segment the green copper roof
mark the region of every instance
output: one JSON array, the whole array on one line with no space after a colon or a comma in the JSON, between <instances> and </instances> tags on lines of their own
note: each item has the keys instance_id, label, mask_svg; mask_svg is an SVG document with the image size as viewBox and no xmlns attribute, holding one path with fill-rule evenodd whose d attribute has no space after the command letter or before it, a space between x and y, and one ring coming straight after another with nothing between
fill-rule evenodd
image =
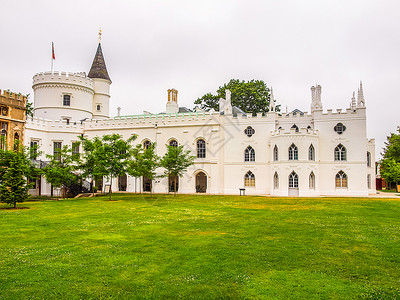
<instances>
[{"instance_id":1,"label":"green copper roof","mask_svg":"<svg viewBox=\"0 0 400 300\"><path fill-rule=\"evenodd\" d=\"M89 78L96 78L105 79L111 81L106 66L102 51L101 44L99 43L96 54L93 61L91 68L88 75Z\"/></svg>"}]
</instances>

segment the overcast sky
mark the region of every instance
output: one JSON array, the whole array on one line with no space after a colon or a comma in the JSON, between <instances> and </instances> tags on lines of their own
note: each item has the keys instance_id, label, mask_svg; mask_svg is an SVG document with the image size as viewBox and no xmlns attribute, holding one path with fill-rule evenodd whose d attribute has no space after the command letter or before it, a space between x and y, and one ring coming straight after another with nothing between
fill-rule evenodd
<instances>
[{"instance_id":1,"label":"overcast sky","mask_svg":"<svg viewBox=\"0 0 400 300\"><path fill-rule=\"evenodd\" d=\"M51 41L55 43L56 60L54 70L74 72L89 71L98 43L98 28L102 27L102 46L109 74L112 80L110 110L112 116L116 115L118 105L123 115L138 114L146 110L154 113L164 111L168 88L175 88L179 91L178 100L180 106L193 107L193 102L207 92L215 92L219 86L233 78L246 80L259 79L273 87L275 97L284 109L309 111L311 99L310 86L317 84L322 85L322 100L324 109L348 108L352 95L362 79L367 109L367 136L376 139L377 158L388 134L395 131L400 122L400 0L291 0L204 0L200 1L178 0L126 0L34 1L2 0L0 24L1 50L0 60L1 74L0 89L32 94L32 77L35 73L51 70Z\"/></svg>"}]
</instances>

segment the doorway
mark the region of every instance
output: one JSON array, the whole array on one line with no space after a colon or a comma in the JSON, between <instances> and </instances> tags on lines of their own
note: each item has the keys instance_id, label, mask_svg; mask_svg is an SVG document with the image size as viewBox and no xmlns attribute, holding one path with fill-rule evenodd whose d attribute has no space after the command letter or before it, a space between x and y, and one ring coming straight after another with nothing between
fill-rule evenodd
<instances>
[{"instance_id":1,"label":"doorway","mask_svg":"<svg viewBox=\"0 0 400 300\"><path fill-rule=\"evenodd\" d=\"M126 191L127 187L127 175L125 174L118 177L118 187L119 191Z\"/></svg>"},{"instance_id":2,"label":"doorway","mask_svg":"<svg viewBox=\"0 0 400 300\"><path fill-rule=\"evenodd\" d=\"M196 193L206 193L207 187L207 177L205 173L203 172L199 172L196 176Z\"/></svg>"},{"instance_id":3,"label":"doorway","mask_svg":"<svg viewBox=\"0 0 400 300\"><path fill-rule=\"evenodd\" d=\"M168 178L169 193L170 192L178 192L179 184L179 177L177 176L171 176L171 174Z\"/></svg>"},{"instance_id":4,"label":"doorway","mask_svg":"<svg viewBox=\"0 0 400 300\"><path fill-rule=\"evenodd\" d=\"M152 182L148 177L144 176L143 177L143 192L151 192L152 190Z\"/></svg>"}]
</instances>

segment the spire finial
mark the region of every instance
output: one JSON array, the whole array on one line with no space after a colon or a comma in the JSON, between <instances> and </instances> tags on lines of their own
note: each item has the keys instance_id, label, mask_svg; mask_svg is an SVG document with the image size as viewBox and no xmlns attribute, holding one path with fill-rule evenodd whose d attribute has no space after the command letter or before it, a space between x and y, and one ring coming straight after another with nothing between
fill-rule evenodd
<instances>
[{"instance_id":1,"label":"spire finial","mask_svg":"<svg viewBox=\"0 0 400 300\"><path fill-rule=\"evenodd\" d=\"M102 31L100 26L99 30L99 34L98 32L99 38L99 43L101 43L101 39Z\"/></svg>"},{"instance_id":2,"label":"spire finial","mask_svg":"<svg viewBox=\"0 0 400 300\"><path fill-rule=\"evenodd\" d=\"M351 99L351 104L350 104L352 109L355 109L356 108L356 104L355 93L353 90L353 95Z\"/></svg>"},{"instance_id":3,"label":"spire finial","mask_svg":"<svg viewBox=\"0 0 400 300\"><path fill-rule=\"evenodd\" d=\"M273 89L271 85L270 92L270 107L269 111L272 112L276 111L275 110L275 101L273 91Z\"/></svg>"},{"instance_id":4,"label":"spire finial","mask_svg":"<svg viewBox=\"0 0 400 300\"><path fill-rule=\"evenodd\" d=\"M365 105L365 101L363 91L362 81L360 81L360 86L358 91L357 104L358 107L364 107Z\"/></svg>"}]
</instances>

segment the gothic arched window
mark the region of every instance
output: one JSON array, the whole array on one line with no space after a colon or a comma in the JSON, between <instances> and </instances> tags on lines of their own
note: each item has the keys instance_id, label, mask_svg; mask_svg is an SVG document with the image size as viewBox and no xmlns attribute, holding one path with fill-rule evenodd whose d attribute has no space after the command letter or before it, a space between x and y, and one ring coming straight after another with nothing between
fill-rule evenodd
<instances>
[{"instance_id":1,"label":"gothic arched window","mask_svg":"<svg viewBox=\"0 0 400 300\"><path fill-rule=\"evenodd\" d=\"M245 187L255 187L255 175L250 171L248 171L245 175L244 180L245 178Z\"/></svg>"},{"instance_id":2,"label":"gothic arched window","mask_svg":"<svg viewBox=\"0 0 400 300\"><path fill-rule=\"evenodd\" d=\"M367 166L370 167L371 167L371 153L369 152L367 152Z\"/></svg>"},{"instance_id":3,"label":"gothic arched window","mask_svg":"<svg viewBox=\"0 0 400 300\"><path fill-rule=\"evenodd\" d=\"M289 176L289 188L298 188L298 175L293 171Z\"/></svg>"},{"instance_id":4,"label":"gothic arched window","mask_svg":"<svg viewBox=\"0 0 400 300\"><path fill-rule=\"evenodd\" d=\"M315 161L315 150L313 145L311 144L309 148L308 155L308 159L311 161Z\"/></svg>"},{"instance_id":5,"label":"gothic arched window","mask_svg":"<svg viewBox=\"0 0 400 300\"><path fill-rule=\"evenodd\" d=\"M338 172L335 177L335 184L336 188L347 188L348 186L348 179L346 174L345 174L342 170Z\"/></svg>"},{"instance_id":6,"label":"gothic arched window","mask_svg":"<svg viewBox=\"0 0 400 300\"><path fill-rule=\"evenodd\" d=\"M273 159L274 161L278 161L279 159L278 153L278 149L277 145L274 146L273 155Z\"/></svg>"},{"instance_id":7,"label":"gothic arched window","mask_svg":"<svg viewBox=\"0 0 400 300\"><path fill-rule=\"evenodd\" d=\"M279 189L279 176L277 172L275 172L273 181L274 189Z\"/></svg>"},{"instance_id":8,"label":"gothic arched window","mask_svg":"<svg viewBox=\"0 0 400 300\"><path fill-rule=\"evenodd\" d=\"M291 128L291 129L295 129L295 132L299 132L299 129L297 125L295 123Z\"/></svg>"},{"instance_id":9,"label":"gothic arched window","mask_svg":"<svg viewBox=\"0 0 400 300\"><path fill-rule=\"evenodd\" d=\"M315 176L313 172L311 172L309 176L309 189L315 189Z\"/></svg>"},{"instance_id":10,"label":"gothic arched window","mask_svg":"<svg viewBox=\"0 0 400 300\"><path fill-rule=\"evenodd\" d=\"M146 140L143 142L143 147L144 149L148 149L152 143L150 142L152 141Z\"/></svg>"},{"instance_id":11,"label":"gothic arched window","mask_svg":"<svg viewBox=\"0 0 400 300\"><path fill-rule=\"evenodd\" d=\"M199 139L197 142L197 158L206 158L206 144L204 140L203 139Z\"/></svg>"},{"instance_id":12,"label":"gothic arched window","mask_svg":"<svg viewBox=\"0 0 400 300\"><path fill-rule=\"evenodd\" d=\"M298 160L298 149L296 145L292 144L289 148L289 160Z\"/></svg>"},{"instance_id":13,"label":"gothic arched window","mask_svg":"<svg viewBox=\"0 0 400 300\"><path fill-rule=\"evenodd\" d=\"M341 144L339 144L335 149L335 161L346 161L347 152L345 147Z\"/></svg>"},{"instance_id":14,"label":"gothic arched window","mask_svg":"<svg viewBox=\"0 0 400 300\"><path fill-rule=\"evenodd\" d=\"M254 162L255 160L255 150L250 146L248 146L245 150L245 162Z\"/></svg>"},{"instance_id":15,"label":"gothic arched window","mask_svg":"<svg viewBox=\"0 0 400 300\"><path fill-rule=\"evenodd\" d=\"M174 147L178 147L178 142L174 139L170 141L169 144L170 146Z\"/></svg>"}]
</instances>

